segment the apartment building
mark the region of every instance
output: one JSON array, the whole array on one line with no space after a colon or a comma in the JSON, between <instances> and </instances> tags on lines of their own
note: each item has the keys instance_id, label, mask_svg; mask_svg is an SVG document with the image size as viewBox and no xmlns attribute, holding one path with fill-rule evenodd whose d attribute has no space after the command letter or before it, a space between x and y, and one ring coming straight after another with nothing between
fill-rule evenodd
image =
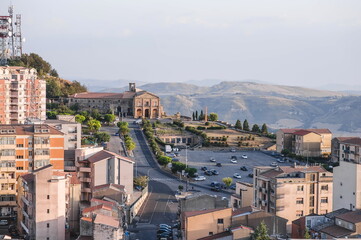
<instances>
[{"instance_id":1,"label":"apartment building","mask_svg":"<svg viewBox=\"0 0 361 240\"><path fill-rule=\"evenodd\" d=\"M26 237L26 239L41 239L58 240L65 239L65 235L69 206L69 177L63 172L54 172L53 166L48 165L32 172L19 177L18 181L19 189L17 198L18 200L18 228Z\"/></svg>"},{"instance_id":2,"label":"apartment building","mask_svg":"<svg viewBox=\"0 0 361 240\"><path fill-rule=\"evenodd\" d=\"M242 208L248 206L252 206L253 204L253 184L248 183L244 182L237 181L236 184L236 186L235 193L231 195L231 199L230 201L234 209Z\"/></svg>"},{"instance_id":3,"label":"apartment building","mask_svg":"<svg viewBox=\"0 0 361 240\"><path fill-rule=\"evenodd\" d=\"M89 201L92 197L92 189L97 186L107 184L114 184L123 185L127 194L127 199L130 200L133 193L133 175L134 161L123 156L104 150L101 148L85 148L76 150L76 163L78 176L82 186L82 190L81 201Z\"/></svg>"},{"instance_id":4,"label":"apartment building","mask_svg":"<svg viewBox=\"0 0 361 240\"><path fill-rule=\"evenodd\" d=\"M307 157L319 157L331 154L331 147L332 133L327 129L280 129L276 134L276 146L277 152L281 152L286 149L292 153L300 156Z\"/></svg>"},{"instance_id":5,"label":"apartment building","mask_svg":"<svg viewBox=\"0 0 361 240\"><path fill-rule=\"evenodd\" d=\"M46 119L46 81L38 79L36 70L23 67L7 66L0 66L0 124L24 124L26 118L36 118L44 120Z\"/></svg>"},{"instance_id":6,"label":"apartment building","mask_svg":"<svg viewBox=\"0 0 361 240\"><path fill-rule=\"evenodd\" d=\"M320 166L285 166L276 168L266 167L254 167L254 206L268 212L273 213L288 220L290 225L292 221L306 215L313 214L325 214L332 211L332 195L333 191L332 174Z\"/></svg>"},{"instance_id":7,"label":"apartment building","mask_svg":"<svg viewBox=\"0 0 361 240\"><path fill-rule=\"evenodd\" d=\"M352 210L361 209L361 160L360 156L361 138L352 138L339 142L339 147L340 145L338 160L339 158L339 166L334 168L334 193L333 197L334 205L334 209L344 208Z\"/></svg>"},{"instance_id":8,"label":"apartment building","mask_svg":"<svg viewBox=\"0 0 361 240\"><path fill-rule=\"evenodd\" d=\"M64 170L64 140L63 133L47 125L0 125L0 181L1 185L0 194L0 211L1 215L15 215L15 209L16 205L15 198L17 186L16 181L17 177L47 165L52 164L55 170Z\"/></svg>"}]
</instances>

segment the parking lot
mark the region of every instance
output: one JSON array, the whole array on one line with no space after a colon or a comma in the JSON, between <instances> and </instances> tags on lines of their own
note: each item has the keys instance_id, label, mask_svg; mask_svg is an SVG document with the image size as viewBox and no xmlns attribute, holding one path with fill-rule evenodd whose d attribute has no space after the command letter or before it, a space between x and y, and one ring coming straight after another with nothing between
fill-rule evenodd
<instances>
[{"instance_id":1,"label":"parking lot","mask_svg":"<svg viewBox=\"0 0 361 240\"><path fill-rule=\"evenodd\" d=\"M206 180L202 181L197 181L198 184L201 184L209 187L212 181L216 181L222 183L222 179L226 177L231 177L233 180L233 184L237 181L241 181L251 183L253 183L253 178L248 176L251 173L253 173L253 167L258 166L270 166L271 162L275 162L278 160L276 158L265 154L259 151L239 151L231 152L230 150L226 151L219 151L187 150L188 166L193 167L197 169L199 176L205 176ZM203 167L207 167L209 171L210 169L214 169L219 172L219 175L210 175L212 176L205 175L203 170L200 169ZM180 153L181 154L177 157L182 163L186 163L186 150L183 149ZM237 158L237 163L231 163L231 157L234 156ZM238 172L241 176L241 179L234 178L233 175ZM291 163L278 163L278 165L283 166L289 166ZM247 171L239 170L243 166L247 167ZM216 163L221 163L222 167L216 166ZM214 158L216 162L211 162L209 159ZM242 158L242 155L246 155L247 159Z\"/></svg>"}]
</instances>

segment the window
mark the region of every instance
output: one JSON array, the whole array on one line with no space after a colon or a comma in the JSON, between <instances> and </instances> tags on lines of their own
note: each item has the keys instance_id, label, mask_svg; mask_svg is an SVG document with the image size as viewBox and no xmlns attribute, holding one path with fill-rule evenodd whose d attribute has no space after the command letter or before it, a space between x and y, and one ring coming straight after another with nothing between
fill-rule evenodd
<instances>
[{"instance_id":1,"label":"window","mask_svg":"<svg viewBox=\"0 0 361 240\"><path fill-rule=\"evenodd\" d=\"M314 196L311 196L309 201L309 205L310 207L314 207Z\"/></svg>"},{"instance_id":2,"label":"window","mask_svg":"<svg viewBox=\"0 0 361 240\"><path fill-rule=\"evenodd\" d=\"M24 147L24 145L22 144L16 144L16 147Z\"/></svg>"},{"instance_id":3,"label":"window","mask_svg":"<svg viewBox=\"0 0 361 240\"><path fill-rule=\"evenodd\" d=\"M310 175L311 181L315 181L315 174L312 174Z\"/></svg>"},{"instance_id":4,"label":"window","mask_svg":"<svg viewBox=\"0 0 361 240\"><path fill-rule=\"evenodd\" d=\"M213 232L209 232L209 235L213 235Z\"/></svg>"},{"instance_id":5,"label":"window","mask_svg":"<svg viewBox=\"0 0 361 240\"><path fill-rule=\"evenodd\" d=\"M22 155L17 155L16 158L19 159L24 159L24 156Z\"/></svg>"},{"instance_id":6,"label":"window","mask_svg":"<svg viewBox=\"0 0 361 240\"><path fill-rule=\"evenodd\" d=\"M47 195L47 199L50 199L50 195Z\"/></svg>"},{"instance_id":7,"label":"window","mask_svg":"<svg viewBox=\"0 0 361 240\"><path fill-rule=\"evenodd\" d=\"M297 211L296 212L296 216L298 217L302 217L303 215L303 211L299 211L301 210Z\"/></svg>"},{"instance_id":8,"label":"window","mask_svg":"<svg viewBox=\"0 0 361 240\"><path fill-rule=\"evenodd\" d=\"M47 209L47 213L49 214L50 213L50 209Z\"/></svg>"},{"instance_id":9,"label":"window","mask_svg":"<svg viewBox=\"0 0 361 240\"><path fill-rule=\"evenodd\" d=\"M314 208L312 208L309 210L309 214L314 214ZM308 221L308 220L307 219L307 221Z\"/></svg>"},{"instance_id":10,"label":"window","mask_svg":"<svg viewBox=\"0 0 361 240\"><path fill-rule=\"evenodd\" d=\"M321 203L328 203L328 198L326 197L322 197L321 199Z\"/></svg>"},{"instance_id":11,"label":"window","mask_svg":"<svg viewBox=\"0 0 361 240\"><path fill-rule=\"evenodd\" d=\"M16 170L23 170L23 167L16 167Z\"/></svg>"},{"instance_id":12,"label":"window","mask_svg":"<svg viewBox=\"0 0 361 240\"><path fill-rule=\"evenodd\" d=\"M301 186L297 186L297 191L303 191L304 189L303 185L299 185Z\"/></svg>"},{"instance_id":13,"label":"window","mask_svg":"<svg viewBox=\"0 0 361 240\"><path fill-rule=\"evenodd\" d=\"M296 200L296 204L303 204L303 198L297 198Z\"/></svg>"},{"instance_id":14,"label":"window","mask_svg":"<svg viewBox=\"0 0 361 240\"><path fill-rule=\"evenodd\" d=\"M328 191L328 185L322 185L321 188L321 190Z\"/></svg>"},{"instance_id":15,"label":"window","mask_svg":"<svg viewBox=\"0 0 361 240\"><path fill-rule=\"evenodd\" d=\"M50 226L49 222L48 224L47 222L47 228L51 227Z\"/></svg>"},{"instance_id":16,"label":"window","mask_svg":"<svg viewBox=\"0 0 361 240\"><path fill-rule=\"evenodd\" d=\"M224 219L218 219L217 222L219 224L223 224L224 223Z\"/></svg>"}]
</instances>

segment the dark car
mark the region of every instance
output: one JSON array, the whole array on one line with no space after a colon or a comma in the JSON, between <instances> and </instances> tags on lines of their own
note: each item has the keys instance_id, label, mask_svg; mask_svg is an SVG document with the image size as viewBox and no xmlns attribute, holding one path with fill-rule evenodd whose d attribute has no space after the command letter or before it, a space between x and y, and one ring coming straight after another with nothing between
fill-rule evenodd
<instances>
[{"instance_id":1,"label":"dark car","mask_svg":"<svg viewBox=\"0 0 361 240\"><path fill-rule=\"evenodd\" d=\"M212 192L213 191L217 191L218 192L222 189L218 186L213 186L215 187L211 187Z\"/></svg>"},{"instance_id":2,"label":"dark car","mask_svg":"<svg viewBox=\"0 0 361 240\"><path fill-rule=\"evenodd\" d=\"M237 189L236 188L236 184L232 184L229 188L233 190Z\"/></svg>"},{"instance_id":3,"label":"dark car","mask_svg":"<svg viewBox=\"0 0 361 240\"><path fill-rule=\"evenodd\" d=\"M211 188L212 187L221 185L219 184L221 183L214 181L212 182L211 182L210 186L211 184Z\"/></svg>"},{"instance_id":4,"label":"dark car","mask_svg":"<svg viewBox=\"0 0 361 240\"><path fill-rule=\"evenodd\" d=\"M213 169L210 170L213 175L219 175L219 172L217 170Z\"/></svg>"},{"instance_id":5,"label":"dark car","mask_svg":"<svg viewBox=\"0 0 361 240\"><path fill-rule=\"evenodd\" d=\"M204 172L205 175L212 176L214 174L209 170L208 170Z\"/></svg>"},{"instance_id":6,"label":"dark car","mask_svg":"<svg viewBox=\"0 0 361 240\"><path fill-rule=\"evenodd\" d=\"M233 159L237 160L237 156L231 156L231 159Z\"/></svg>"},{"instance_id":7,"label":"dark car","mask_svg":"<svg viewBox=\"0 0 361 240\"><path fill-rule=\"evenodd\" d=\"M249 173L251 174L248 174L248 177L254 178L252 177L254 176L253 173Z\"/></svg>"},{"instance_id":8,"label":"dark car","mask_svg":"<svg viewBox=\"0 0 361 240\"><path fill-rule=\"evenodd\" d=\"M170 233L164 232L166 233L157 234L157 236L159 239L163 238L172 239L172 234Z\"/></svg>"},{"instance_id":9,"label":"dark car","mask_svg":"<svg viewBox=\"0 0 361 240\"><path fill-rule=\"evenodd\" d=\"M206 171L209 169L206 167L202 167L201 170Z\"/></svg>"},{"instance_id":10,"label":"dark car","mask_svg":"<svg viewBox=\"0 0 361 240\"><path fill-rule=\"evenodd\" d=\"M247 167L245 166L243 166L239 169L243 171L248 171Z\"/></svg>"},{"instance_id":11,"label":"dark car","mask_svg":"<svg viewBox=\"0 0 361 240\"><path fill-rule=\"evenodd\" d=\"M222 167L222 164L221 163L217 163L216 166L218 167Z\"/></svg>"}]
</instances>

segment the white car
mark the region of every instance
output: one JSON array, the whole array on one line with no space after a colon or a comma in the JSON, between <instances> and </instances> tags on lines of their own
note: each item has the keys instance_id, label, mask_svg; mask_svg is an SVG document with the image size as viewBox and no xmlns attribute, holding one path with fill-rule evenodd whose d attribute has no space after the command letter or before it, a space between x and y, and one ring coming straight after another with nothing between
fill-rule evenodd
<instances>
[{"instance_id":1,"label":"white car","mask_svg":"<svg viewBox=\"0 0 361 240\"><path fill-rule=\"evenodd\" d=\"M210 162L216 162L216 161L214 157L210 157Z\"/></svg>"},{"instance_id":2,"label":"white car","mask_svg":"<svg viewBox=\"0 0 361 240\"><path fill-rule=\"evenodd\" d=\"M199 176L193 179L196 181L202 181L206 180L206 177L204 176Z\"/></svg>"},{"instance_id":3,"label":"white car","mask_svg":"<svg viewBox=\"0 0 361 240\"><path fill-rule=\"evenodd\" d=\"M285 163L285 160L281 159L277 159L277 162L281 163Z\"/></svg>"},{"instance_id":4,"label":"white car","mask_svg":"<svg viewBox=\"0 0 361 240\"><path fill-rule=\"evenodd\" d=\"M237 160L233 159L229 160L231 161L231 163L237 164Z\"/></svg>"},{"instance_id":5,"label":"white car","mask_svg":"<svg viewBox=\"0 0 361 240\"><path fill-rule=\"evenodd\" d=\"M236 150L234 149L229 150L232 152L236 152Z\"/></svg>"},{"instance_id":6,"label":"white car","mask_svg":"<svg viewBox=\"0 0 361 240\"><path fill-rule=\"evenodd\" d=\"M239 179L241 179L241 175L238 173L234 173L233 177Z\"/></svg>"},{"instance_id":7,"label":"white car","mask_svg":"<svg viewBox=\"0 0 361 240\"><path fill-rule=\"evenodd\" d=\"M248 156L244 154L245 155L240 156L244 159L247 159L248 157Z\"/></svg>"},{"instance_id":8,"label":"white car","mask_svg":"<svg viewBox=\"0 0 361 240\"><path fill-rule=\"evenodd\" d=\"M3 225L8 225L8 220L0 220L0 225L5 226Z\"/></svg>"},{"instance_id":9,"label":"white car","mask_svg":"<svg viewBox=\"0 0 361 240\"><path fill-rule=\"evenodd\" d=\"M275 167L279 166L278 165L277 162L272 162L270 165L270 166Z\"/></svg>"}]
</instances>

